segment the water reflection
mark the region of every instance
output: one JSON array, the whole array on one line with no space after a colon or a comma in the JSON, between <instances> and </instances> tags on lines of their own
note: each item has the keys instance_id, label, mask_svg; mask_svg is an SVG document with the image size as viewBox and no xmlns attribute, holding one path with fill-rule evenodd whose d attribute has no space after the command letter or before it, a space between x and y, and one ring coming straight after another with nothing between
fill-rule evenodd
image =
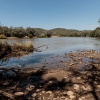
<instances>
[{"instance_id":1,"label":"water reflection","mask_svg":"<svg viewBox=\"0 0 100 100\"><path fill-rule=\"evenodd\" d=\"M67 52L81 50L96 50L100 51L100 40L95 38L84 38L78 37L80 38L76 37L63 37L59 38L43 38L27 39L12 39L8 40L3 39L3 40L1 39L0 41L7 41L7 43L11 44L11 45L15 43L16 42L26 43L31 41L32 42L34 47L36 48L40 46L45 45L49 47L47 48L49 49L45 50L45 47L39 49L43 51L41 52L35 52L28 55L22 56L24 57L16 58L10 58L7 60L3 60L1 61L0 59L0 63L6 67L17 66L15 65L28 66L36 66L43 65L45 61L45 58L48 62L51 60L48 60L52 55L59 55L57 54L61 55Z\"/></svg>"},{"instance_id":2,"label":"water reflection","mask_svg":"<svg viewBox=\"0 0 100 100\"><path fill-rule=\"evenodd\" d=\"M2 58L4 59L0 59L0 66L2 66L7 65L7 64L9 60L9 58Z\"/></svg>"}]
</instances>

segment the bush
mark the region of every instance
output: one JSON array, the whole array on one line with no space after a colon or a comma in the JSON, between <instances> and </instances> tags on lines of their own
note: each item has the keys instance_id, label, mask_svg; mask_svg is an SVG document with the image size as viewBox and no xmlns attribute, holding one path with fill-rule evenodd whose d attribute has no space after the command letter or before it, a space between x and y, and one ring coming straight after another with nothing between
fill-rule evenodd
<instances>
[{"instance_id":1,"label":"bush","mask_svg":"<svg viewBox=\"0 0 100 100\"><path fill-rule=\"evenodd\" d=\"M7 37L6 36L1 34L0 37L0 39L6 39Z\"/></svg>"},{"instance_id":2,"label":"bush","mask_svg":"<svg viewBox=\"0 0 100 100\"><path fill-rule=\"evenodd\" d=\"M19 51L23 51L32 52L34 48L31 42L29 42L26 44L24 44L16 42L12 47L12 50Z\"/></svg>"},{"instance_id":3,"label":"bush","mask_svg":"<svg viewBox=\"0 0 100 100\"><path fill-rule=\"evenodd\" d=\"M32 38L34 36L31 34L29 34L29 38Z\"/></svg>"}]
</instances>

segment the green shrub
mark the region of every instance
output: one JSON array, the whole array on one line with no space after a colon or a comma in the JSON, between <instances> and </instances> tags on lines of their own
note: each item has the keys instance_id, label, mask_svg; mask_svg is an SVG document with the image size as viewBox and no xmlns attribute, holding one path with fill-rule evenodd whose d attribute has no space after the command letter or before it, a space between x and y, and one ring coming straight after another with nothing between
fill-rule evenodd
<instances>
[{"instance_id":1,"label":"green shrub","mask_svg":"<svg viewBox=\"0 0 100 100\"><path fill-rule=\"evenodd\" d=\"M31 34L29 34L29 38L32 38L34 36Z\"/></svg>"}]
</instances>

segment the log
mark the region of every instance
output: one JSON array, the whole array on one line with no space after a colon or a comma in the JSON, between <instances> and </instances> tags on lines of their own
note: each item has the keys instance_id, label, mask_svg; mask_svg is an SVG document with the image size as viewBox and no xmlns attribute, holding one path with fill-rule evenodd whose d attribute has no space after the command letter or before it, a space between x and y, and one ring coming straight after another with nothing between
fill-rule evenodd
<instances>
[{"instance_id":1,"label":"log","mask_svg":"<svg viewBox=\"0 0 100 100\"><path fill-rule=\"evenodd\" d=\"M15 99L13 95L9 93L2 90L0 90L0 94L12 100L14 100Z\"/></svg>"}]
</instances>

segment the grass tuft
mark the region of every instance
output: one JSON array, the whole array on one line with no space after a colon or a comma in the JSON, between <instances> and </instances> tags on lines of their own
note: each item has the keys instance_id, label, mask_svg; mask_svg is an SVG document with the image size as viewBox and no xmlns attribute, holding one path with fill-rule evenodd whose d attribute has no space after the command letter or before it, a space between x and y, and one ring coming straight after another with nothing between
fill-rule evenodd
<instances>
[{"instance_id":1,"label":"grass tuft","mask_svg":"<svg viewBox=\"0 0 100 100\"><path fill-rule=\"evenodd\" d=\"M6 36L1 34L0 37L0 39L6 39L7 37Z\"/></svg>"}]
</instances>

